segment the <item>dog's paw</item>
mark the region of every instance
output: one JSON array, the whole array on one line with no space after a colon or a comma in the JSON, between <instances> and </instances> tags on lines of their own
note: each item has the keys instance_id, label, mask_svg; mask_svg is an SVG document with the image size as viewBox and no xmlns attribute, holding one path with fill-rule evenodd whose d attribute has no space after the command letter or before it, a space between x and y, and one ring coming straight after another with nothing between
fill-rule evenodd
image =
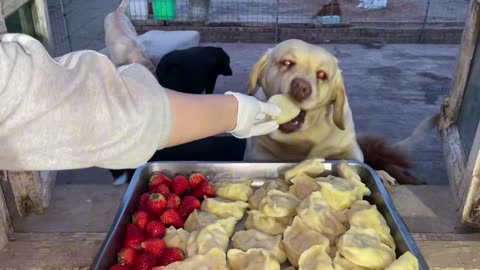
<instances>
[{"instance_id":1,"label":"dog's paw","mask_svg":"<svg viewBox=\"0 0 480 270\"><path fill-rule=\"evenodd\" d=\"M398 183L395 178L394 178L384 170L378 170L376 171L383 183L388 192L391 193L392 191L393 186L399 185L398 184Z\"/></svg>"}]
</instances>

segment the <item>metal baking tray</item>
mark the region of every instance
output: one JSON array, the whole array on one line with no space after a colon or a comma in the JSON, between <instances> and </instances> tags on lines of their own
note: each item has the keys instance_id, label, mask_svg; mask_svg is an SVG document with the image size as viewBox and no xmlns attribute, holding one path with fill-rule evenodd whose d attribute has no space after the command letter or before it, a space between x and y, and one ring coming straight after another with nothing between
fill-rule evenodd
<instances>
[{"instance_id":1,"label":"metal baking tray","mask_svg":"<svg viewBox=\"0 0 480 270\"><path fill-rule=\"evenodd\" d=\"M273 179L280 178L283 171L296 165L298 163L247 163L239 162L235 163L227 162L151 162L137 169L122 200L110 230L91 266L91 270L105 270L117 262L117 254L122 248L126 227L131 221L131 216L135 212L138 198L148 190L147 183L149 176L155 171L160 171L169 176L180 174L187 175L196 172L203 173L212 182L227 178L240 180L247 178L254 179L253 186L260 187L266 179ZM386 220L397 246L397 257L407 251L411 252L419 261L420 270L429 270L428 266L416 245L403 221L396 210L390 197L376 172L366 164L355 161L347 162L356 169L362 180L372 192L371 196L365 198L371 203L375 204ZM336 175L336 167L339 161L324 161L325 169L324 175Z\"/></svg>"}]
</instances>

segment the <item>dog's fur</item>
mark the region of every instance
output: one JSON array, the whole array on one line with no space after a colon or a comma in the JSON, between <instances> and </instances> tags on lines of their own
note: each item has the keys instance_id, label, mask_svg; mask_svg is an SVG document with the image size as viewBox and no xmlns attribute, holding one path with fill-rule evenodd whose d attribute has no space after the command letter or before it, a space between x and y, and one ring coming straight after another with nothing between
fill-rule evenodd
<instances>
[{"instance_id":1,"label":"dog's fur","mask_svg":"<svg viewBox=\"0 0 480 270\"><path fill-rule=\"evenodd\" d=\"M162 86L180 92L194 94L200 94L204 92L207 94L212 94L215 88L216 80L219 75L228 76L232 76L232 71L230 67L230 57L222 48L209 46L198 46L180 50L175 50L163 56L158 65L156 71L157 79Z\"/></svg>"},{"instance_id":2,"label":"dog's fur","mask_svg":"<svg viewBox=\"0 0 480 270\"><path fill-rule=\"evenodd\" d=\"M144 66L153 73L155 72L155 66L146 54L143 45L139 42L137 33L129 18L125 15L125 11L128 5L129 0L123 0L117 8L117 9L107 15L104 21L105 35L105 41L108 51L110 59L116 67L136 63Z\"/></svg>"},{"instance_id":3,"label":"dog's fur","mask_svg":"<svg viewBox=\"0 0 480 270\"><path fill-rule=\"evenodd\" d=\"M286 133L279 129L268 135L256 137L248 139L244 160L249 161L290 161L294 162L312 158L339 159L347 159L365 162L377 170L383 170L402 184L421 184L407 172L411 165L408 158L407 150L413 148L437 123L438 115L425 119L415 130L410 137L397 144L388 144L383 138L376 136L366 136L357 140L356 132L343 81L343 77L336 58L323 48L295 39L291 39L283 42L266 52L254 66L250 78L248 90L249 94L265 100L276 94L281 94L289 96L293 88L292 83L294 79L301 79L309 83L311 88L311 95L303 101L295 101L296 105L302 110L306 112L304 124L297 130L291 133ZM319 72L324 72L327 76L320 80ZM262 88L264 97L257 91L258 85ZM290 61L291 65L285 66L285 60Z\"/></svg>"}]
</instances>

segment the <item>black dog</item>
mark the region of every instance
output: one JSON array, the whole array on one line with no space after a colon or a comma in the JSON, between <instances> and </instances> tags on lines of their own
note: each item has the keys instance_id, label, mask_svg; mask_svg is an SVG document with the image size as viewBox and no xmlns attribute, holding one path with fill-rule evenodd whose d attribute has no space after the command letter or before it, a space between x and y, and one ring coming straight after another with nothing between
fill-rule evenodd
<instances>
[{"instance_id":1,"label":"black dog","mask_svg":"<svg viewBox=\"0 0 480 270\"><path fill-rule=\"evenodd\" d=\"M215 88L216 80L219 75L229 76L233 75L230 66L230 57L221 47L199 46L182 50L176 50L169 53L162 57L156 69L156 75L159 82L163 87L180 92L192 94L201 94L204 90L206 94L212 94Z\"/></svg>"}]
</instances>

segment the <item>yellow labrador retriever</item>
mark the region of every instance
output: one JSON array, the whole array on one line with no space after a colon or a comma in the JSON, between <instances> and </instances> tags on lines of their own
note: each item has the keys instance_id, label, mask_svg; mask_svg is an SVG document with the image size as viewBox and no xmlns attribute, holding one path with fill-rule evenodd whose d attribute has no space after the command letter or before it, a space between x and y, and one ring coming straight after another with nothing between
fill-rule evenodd
<instances>
[{"instance_id":1,"label":"yellow labrador retriever","mask_svg":"<svg viewBox=\"0 0 480 270\"><path fill-rule=\"evenodd\" d=\"M371 137L365 137L357 140L354 123L346 94L342 73L339 67L336 57L323 48L295 39L291 39L283 42L268 50L254 66L249 80L248 93L260 99L267 99L276 94L282 94L288 96L300 109L299 115L289 122L281 125L278 130L268 135L248 139L244 160L249 161L299 161L311 158L340 159L347 159L365 162L379 171L384 181L394 182L391 175L401 183L413 184L420 182L410 175L406 175L404 169L410 166L408 159L403 151L413 148L411 144L420 142L422 137L437 124L438 114L425 120L418 126L410 137L394 145L387 145L381 138ZM264 97L258 90L258 85L262 88ZM364 157L364 153L369 153L369 157ZM379 157L371 155L384 155Z\"/></svg>"}]
</instances>

